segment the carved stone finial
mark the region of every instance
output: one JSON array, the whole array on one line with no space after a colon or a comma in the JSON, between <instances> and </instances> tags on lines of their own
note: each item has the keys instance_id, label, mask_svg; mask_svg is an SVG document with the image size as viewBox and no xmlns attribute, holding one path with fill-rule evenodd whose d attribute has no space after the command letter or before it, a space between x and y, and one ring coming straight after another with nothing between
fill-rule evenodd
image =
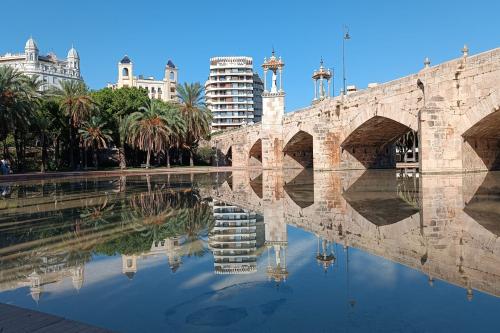
<instances>
[{"instance_id":1,"label":"carved stone finial","mask_svg":"<svg viewBox=\"0 0 500 333\"><path fill-rule=\"evenodd\" d=\"M424 61L424 68L429 68L431 63L429 57L426 57Z\"/></svg>"},{"instance_id":2,"label":"carved stone finial","mask_svg":"<svg viewBox=\"0 0 500 333\"><path fill-rule=\"evenodd\" d=\"M467 57L469 52L469 49L467 45L465 43L464 46L461 51L463 55L463 57Z\"/></svg>"}]
</instances>

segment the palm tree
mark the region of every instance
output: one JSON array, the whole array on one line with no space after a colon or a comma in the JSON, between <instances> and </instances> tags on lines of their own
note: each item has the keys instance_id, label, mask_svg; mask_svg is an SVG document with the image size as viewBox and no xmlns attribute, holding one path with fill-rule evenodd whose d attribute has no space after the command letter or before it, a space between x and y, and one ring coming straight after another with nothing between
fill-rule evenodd
<instances>
[{"instance_id":1,"label":"palm tree","mask_svg":"<svg viewBox=\"0 0 500 333\"><path fill-rule=\"evenodd\" d=\"M203 87L198 83L179 85L177 88L179 97L181 101L180 109L186 124L186 130L183 142L185 147L189 150L190 156L190 166L194 166L193 155L193 150L200 139L206 137L210 132L210 126L212 119L212 114L206 107L203 101Z\"/></svg>"},{"instance_id":2,"label":"palm tree","mask_svg":"<svg viewBox=\"0 0 500 333\"><path fill-rule=\"evenodd\" d=\"M147 151L146 168L150 168L150 160L151 152L159 153L165 151L169 146L170 142L170 138L174 133L173 119L165 105L160 101L152 100L147 102L147 105L140 108L140 111L132 113L129 117L128 122L128 143L135 148Z\"/></svg>"},{"instance_id":3,"label":"palm tree","mask_svg":"<svg viewBox=\"0 0 500 333\"><path fill-rule=\"evenodd\" d=\"M68 118L70 141L70 162L71 168L75 168L74 152L75 142L75 137L76 131L82 122L89 117L94 107L94 103L89 94L87 88L83 82L70 80L70 81L62 81L60 88L56 89L53 93L59 97L59 101L60 107L65 113Z\"/></svg>"},{"instance_id":4,"label":"palm tree","mask_svg":"<svg viewBox=\"0 0 500 333\"><path fill-rule=\"evenodd\" d=\"M98 168L98 161L97 154L98 150L103 148L107 148L107 143L113 139L111 137L112 131L104 127L108 124L97 116L92 116L89 121L86 121L82 123L79 133L81 136L85 147L92 147L93 155L94 167Z\"/></svg>"},{"instance_id":5,"label":"palm tree","mask_svg":"<svg viewBox=\"0 0 500 333\"><path fill-rule=\"evenodd\" d=\"M171 129L171 133L168 138L167 148L165 153L166 157L167 167L170 168L170 148L175 145L179 145L183 137L185 136L187 127L186 128L186 123L183 118L177 105L167 104L167 107L165 111L166 117L168 121L168 124Z\"/></svg>"},{"instance_id":6,"label":"palm tree","mask_svg":"<svg viewBox=\"0 0 500 333\"><path fill-rule=\"evenodd\" d=\"M8 150L6 142L7 135L11 132L13 133L16 146L17 165L19 169L23 164L25 147L26 143L24 139L28 131L28 127L34 111L38 108L41 94L39 92L41 85L37 75L30 77L24 75L19 71L9 66L0 66L0 137L4 143L4 156L8 155Z\"/></svg>"}]
</instances>

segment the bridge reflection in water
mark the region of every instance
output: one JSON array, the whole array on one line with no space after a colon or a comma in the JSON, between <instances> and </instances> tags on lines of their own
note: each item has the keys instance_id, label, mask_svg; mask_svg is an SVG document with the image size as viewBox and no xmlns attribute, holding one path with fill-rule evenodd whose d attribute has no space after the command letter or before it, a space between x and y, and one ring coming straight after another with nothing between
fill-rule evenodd
<instances>
[{"instance_id":1,"label":"bridge reflection in water","mask_svg":"<svg viewBox=\"0 0 500 333\"><path fill-rule=\"evenodd\" d=\"M288 235L290 225L314 234L317 238L317 249L300 255L314 260L326 271L338 264L339 251L355 248L423 272L432 284L436 278L464 288L470 300L474 289L500 297L500 172L445 175L424 175L401 171L360 171L323 172L307 169L283 171L253 170L197 175L156 176L43 181L9 186L8 194L0 203L0 292L27 287L30 295L37 302L43 299L44 289L68 278L76 291L82 289L88 276L86 269L96 255L118 256L121 261L118 273L131 280L149 263L160 260L174 273L183 267L184 259L212 255L210 274L224 275L243 274L251 277L263 272L274 283L279 284L293 276L295 263L288 257L294 246Z\"/></svg>"},{"instance_id":2,"label":"bridge reflection in water","mask_svg":"<svg viewBox=\"0 0 500 333\"><path fill-rule=\"evenodd\" d=\"M468 299L472 299L474 289L500 297L500 173L482 173L443 175L421 175L417 173L401 171L374 171L319 172L307 170L265 171L257 175L254 171L234 171L222 179L214 191L205 195L263 216L267 244L280 244L287 247L286 225L292 225L315 234L319 238L318 259L324 258L329 264L334 262L334 251L325 248L337 243L347 249L353 247L421 271L428 276L429 284L433 284L434 279L440 279L464 288ZM287 259L276 256L275 266Z\"/></svg>"}]
</instances>

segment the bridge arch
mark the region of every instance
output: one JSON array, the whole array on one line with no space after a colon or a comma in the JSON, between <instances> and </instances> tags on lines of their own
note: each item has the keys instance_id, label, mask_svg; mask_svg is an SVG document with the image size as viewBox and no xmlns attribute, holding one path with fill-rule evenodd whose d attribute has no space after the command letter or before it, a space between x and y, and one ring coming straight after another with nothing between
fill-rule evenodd
<instances>
[{"instance_id":1,"label":"bridge arch","mask_svg":"<svg viewBox=\"0 0 500 333\"><path fill-rule=\"evenodd\" d=\"M365 168L395 168L397 159L396 158L397 149L396 148L396 142L402 137L410 133L414 133L415 124L411 123L407 125L397 120L383 116L364 114L358 118L365 121L356 120L348 129L344 140L341 144L342 157L345 164L350 164L354 169L358 166ZM416 160L416 154L417 148L413 148L413 153ZM418 137L414 135L411 137Z\"/></svg>"},{"instance_id":2,"label":"bridge arch","mask_svg":"<svg viewBox=\"0 0 500 333\"><path fill-rule=\"evenodd\" d=\"M313 136L307 132L302 130L299 130L288 140L284 146L283 151L283 168L313 168Z\"/></svg>"},{"instance_id":3,"label":"bridge arch","mask_svg":"<svg viewBox=\"0 0 500 333\"><path fill-rule=\"evenodd\" d=\"M495 90L494 92L478 101L475 105L471 106L463 116L461 123L461 134L463 138L463 166L465 170L500 170L500 94Z\"/></svg>"},{"instance_id":4,"label":"bridge arch","mask_svg":"<svg viewBox=\"0 0 500 333\"><path fill-rule=\"evenodd\" d=\"M259 137L251 147L249 151L248 162L248 166L251 167L262 167L262 141Z\"/></svg>"}]
</instances>

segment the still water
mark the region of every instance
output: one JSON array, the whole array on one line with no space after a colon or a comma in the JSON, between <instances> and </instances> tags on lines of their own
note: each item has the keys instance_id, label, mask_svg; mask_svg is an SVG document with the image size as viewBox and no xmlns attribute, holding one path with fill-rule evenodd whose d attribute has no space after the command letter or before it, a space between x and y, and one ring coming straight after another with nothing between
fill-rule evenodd
<instances>
[{"instance_id":1,"label":"still water","mask_svg":"<svg viewBox=\"0 0 500 333\"><path fill-rule=\"evenodd\" d=\"M124 332L196 331L311 332L401 331L424 332L500 332L500 173L479 173L463 175L422 175L392 171L326 172L299 171L277 172L235 172L225 173L49 180L0 185L0 301Z\"/></svg>"}]
</instances>

